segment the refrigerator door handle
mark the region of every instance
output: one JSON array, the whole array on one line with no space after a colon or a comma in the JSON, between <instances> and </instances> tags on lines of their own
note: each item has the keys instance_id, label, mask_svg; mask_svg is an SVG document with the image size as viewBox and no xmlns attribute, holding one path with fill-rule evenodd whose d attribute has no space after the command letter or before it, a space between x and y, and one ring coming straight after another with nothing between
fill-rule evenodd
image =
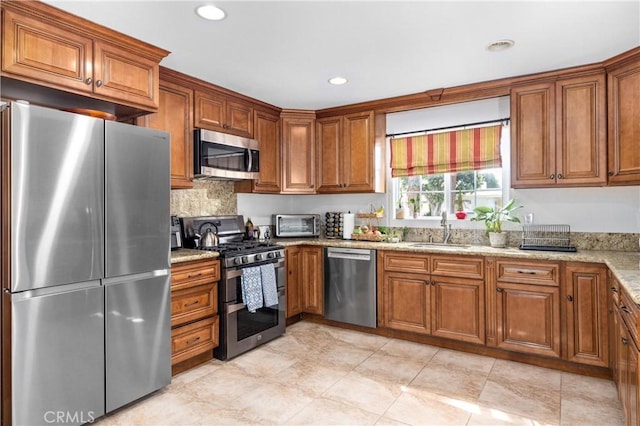
<instances>
[{"instance_id":1,"label":"refrigerator door handle","mask_svg":"<svg viewBox=\"0 0 640 426\"><path fill-rule=\"evenodd\" d=\"M12 293L5 289L5 292L11 295L12 300L15 302L22 301L39 297L68 293L84 289L100 286L100 280L87 281L87 282L68 284L42 288L20 292Z\"/></svg>"},{"instance_id":2,"label":"refrigerator door handle","mask_svg":"<svg viewBox=\"0 0 640 426\"><path fill-rule=\"evenodd\" d=\"M162 269L153 271L135 274L123 275L123 276L104 278L101 283L106 287L107 286L115 285L126 282L137 281L142 280L169 275L169 269Z\"/></svg>"}]
</instances>

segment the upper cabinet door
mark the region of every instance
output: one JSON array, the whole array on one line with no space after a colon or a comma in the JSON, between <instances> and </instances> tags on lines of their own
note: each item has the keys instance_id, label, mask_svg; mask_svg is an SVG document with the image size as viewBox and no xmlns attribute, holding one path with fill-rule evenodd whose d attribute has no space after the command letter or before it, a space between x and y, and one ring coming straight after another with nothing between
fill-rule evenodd
<instances>
[{"instance_id":1,"label":"upper cabinet door","mask_svg":"<svg viewBox=\"0 0 640 426\"><path fill-rule=\"evenodd\" d=\"M93 62L93 43L92 39L59 27L25 16L17 14L9 10L4 10L2 36L2 71L10 76L15 75L40 84L44 83L73 89L82 92L92 92Z\"/></svg>"},{"instance_id":2,"label":"upper cabinet door","mask_svg":"<svg viewBox=\"0 0 640 426\"><path fill-rule=\"evenodd\" d=\"M316 135L318 142L318 192L341 192L345 184L343 180L343 169L342 148L342 136L343 120L341 116L318 119L316 123Z\"/></svg>"},{"instance_id":3,"label":"upper cabinet door","mask_svg":"<svg viewBox=\"0 0 640 426\"><path fill-rule=\"evenodd\" d=\"M315 173L316 167L314 131L315 129L315 122L314 113L289 116L282 116L283 141L282 150L283 172L282 193L311 194L315 193L315 182L316 178Z\"/></svg>"},{"instance_id":4,"label":"upper cabinet door","mask_svg":"<svg viewBox=\"0 0 640 426\"><path fill-rule=\"evenodd\" d=\"M260 175L258 180L254 181L253 186L254 192L279 193L281 188L281 152L280 119L278 115L271 114L261 111L255 111L255 136L260 145Z\"/></svg>"},{"instance_id":5,"label":"upper cabinet door","mask_svg":"<svg viewBox=\"0 0 640 426\"><path fill-rule=\"evenodd\" d=\"M343 178L345 185L345 190L352 192L373 192L374 156L374 117L373 112L368 112L364 113L350 114L344 117L344 142L342 151L343 171Z\"/></svg>"},{"instance_id":6,"label":"upper cabinet door","mask_svg":"<svg viewBox=\"0 0 640 426\"><path fill-rule=\"evenodd\" d=\"M245 137L253 138L253 108L248 104L227 97L221 93L210 91L204 92L196 91L195 98L195 128L201 128L233 134Z\"/></svg>"},{"instance_id":7,"label":"upper cabinet door","mask_svg":"<svg viewBox=\"0 0 640 426\"><path fill-rule=\"evenodd\" d=\"M558 113L556 121L557 136L556 141L557 148L556 179L558 185L606 185L606 108L605 81L604 72L597 75L560 80L556 84L556 109Z\"/></svg>"},{"instance_id":8,"label":"upper cabinet door","mask_svg":"<svg viewBox=\"0 0 640 426\"><path fill-rule=\"evenodd\" d=\"M137 119L137 124L146 127L170 132L171 138L171 188L193 188L193 145L192 116L193 90L180 85L165 81L160 81L159 112L141 117Z\"/></svg>"},{"instance_id":9,"label":"upper cabinet door","mask_svg":"<svg viewBox=\"0 0 640 426\"><path fill-rule=\"evenodd\" d=\"M157 107L159 94L159 68L158 63L138 55L134 55L131 51L100 41L95 41L94 46L95 59L94 64L94 92L100 95L151 107Z\"/></svg>"},{"instance_id":10,"label":"upper cabinet door","mask_svg":"<svg viewBox=\"0 0 640 426\"><path fill-rule=\"evenodd\" d=\"M608 140L609 172L608 182L612 185L633 185L640 184L640 151L639 147L640 131L640 58L619 68L610 70L608 74L609 136Z\"/></svg>"},{"instance_id":11,"label":"upper cabinet door","mask_svg":"<svg viewBox=\"0 0 640 426\"><path fill-rule=\"evenodd\" d=\"M511 90L511 175L512 187L540 187L555 184L555 99L554 82L549 82L517 87Z\"/></svg>"}]
</instances>

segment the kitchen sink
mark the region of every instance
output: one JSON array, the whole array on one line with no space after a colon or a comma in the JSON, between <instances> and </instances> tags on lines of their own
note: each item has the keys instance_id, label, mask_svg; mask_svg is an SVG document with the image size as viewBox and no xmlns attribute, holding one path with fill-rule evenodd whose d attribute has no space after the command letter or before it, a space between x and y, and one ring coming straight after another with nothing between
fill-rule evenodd
<instances>
[{"instance_id":1,"label":"kitchen sink","mask_svg":"<svg viewBox=\"0 0 640 426\"><path fill-rule=\"evenodd\" d=\"M450 249L452 250L467 249L473 246L470 245L462 244L454 244L434 243L416 243L409 245L412 247L425 248L429 248Z\"/></svg>"}]
</instances>

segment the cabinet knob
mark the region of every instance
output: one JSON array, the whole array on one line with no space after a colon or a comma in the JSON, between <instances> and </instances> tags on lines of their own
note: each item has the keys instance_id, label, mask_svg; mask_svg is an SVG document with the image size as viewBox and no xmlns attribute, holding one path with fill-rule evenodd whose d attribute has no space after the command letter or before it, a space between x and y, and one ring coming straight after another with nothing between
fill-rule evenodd
<instances>
[{"instance_id":1,"label":"cabinet knob","mask_svg":"<svg viewBox=\"0 0 640 426\"><path fill-rule=\"evenodd\" d=\"M623 345L627 345L628 343L628 339L627 339L623 337L622 339L621 337L621 340Z\"/></svg>"},{"instance_id":2,"label":"cabinet knob","mask_svg":"<svg viewBox=\"0 0 640 426\"><path fill-rule=\"evenodd\" d=\"M87 85L91 85L93 82L92 77L91 79L90 77L86 79L85 82Z\"/></svg>"},{"instance_id":3,"label":"cabinet knob","mask_svg":"<svg viewBox=\"0 0 640 426\"><path fill-rule=\"evenodd\" d=\"M564 177L561 173L557 175L557 178L560 179L564 179Z\"/></svg>"},{"instance_id":4,"label":"cabinet knob","mask_svg":"<svg viewBox=\"0 0 640 426\"><path fill-rule=\"evenodd\" d=\"M497 290L497 292L501 293L504 291L502 290L504 289L500 288L495 289Z\"/></svg>"},{"instance_id":5,"label":"cabinet knob","mask_svg":"<svg viewBox=\"0 0 640 426\"><path fill-rule=\"evenodd\" d=\"M609 171L608 174L608 176L614 176L614 172L613 171Z\"/></svg>"},{"instance_id":6,"label":"cabinet knob","mask_svg":"<svg viewBox=\"0 0 640 426\"><path fill-rule=\"evenodd\" d=\"M96 81L96 85L97 87L101 87L103 83L101 80L97 80L99 81Z\"/></svg>"},{"instance_id":7,"label":"cabinet knob","mask_svg":"<svg viewBox=\"0 0 640 426\"><path fill-rule=\"evenodd\" d=\"M549 179L553 180L554 178L555 180L555 174L551 174L549 177Z\"/></svg>"},{"instance_id":8,"label":"cabinet knob","mask_svg":"<svg viewBox=\"0 0 640 426\"><path fill-rule=\"evenodd\" d=\"M573 301L573 299L572 295L568 295L567 298L568 301L571 302Z\"/></svg>"},{"instance_id":9,"label":"cabinet knob","mask_svg":"<svg viewBox=\"0 0 640 426\"><path fill-rule=\"evenodd\" d=\"M617 289L615 287L611 287L611 291L614 293L617 293Z\"/></svg>"}]
</instances>

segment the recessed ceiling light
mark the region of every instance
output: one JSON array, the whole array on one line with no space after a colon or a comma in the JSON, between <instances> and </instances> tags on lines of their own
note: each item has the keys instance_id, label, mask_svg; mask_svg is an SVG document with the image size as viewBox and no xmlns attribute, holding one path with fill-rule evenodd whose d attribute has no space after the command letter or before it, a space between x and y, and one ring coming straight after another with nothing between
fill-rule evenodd
<instances>
[{"instance_id":1,"label":"recessed ceiling light","mask_svg":"<svg viewBox=\"0 0 640 426\"><path fill-rule=\"evenodd\" d=\"M337 76L329 79L328 82L333 85L342 85L347 83L348 81L346 78L338 76Z\"/></svg>"},{"instance_id":2,"label":"recessed ceiling light","mask_svg":"<svg viewBox=\"0 0 640 426\"><path fill-rule=\"evenodd\" d=\"M487 46L487 50L492 52L503 51L508 49L512 47L515 43L513 40L505 39L501 40L499 40L490 44Z\"/></svg>"},{"instance_id":3,"label":"recessed ceiling light","mask_svg":"<svg viewBox=\"0 0 640 426\"><path fill-rule=\"evenodd\" d=\"M208 20L212 20L216 21L224 19L226 17L226 13L221 9L213 5L205 5L201 6L196 9L196 13L201 17Z\"/></svg>"}]
</instances>

